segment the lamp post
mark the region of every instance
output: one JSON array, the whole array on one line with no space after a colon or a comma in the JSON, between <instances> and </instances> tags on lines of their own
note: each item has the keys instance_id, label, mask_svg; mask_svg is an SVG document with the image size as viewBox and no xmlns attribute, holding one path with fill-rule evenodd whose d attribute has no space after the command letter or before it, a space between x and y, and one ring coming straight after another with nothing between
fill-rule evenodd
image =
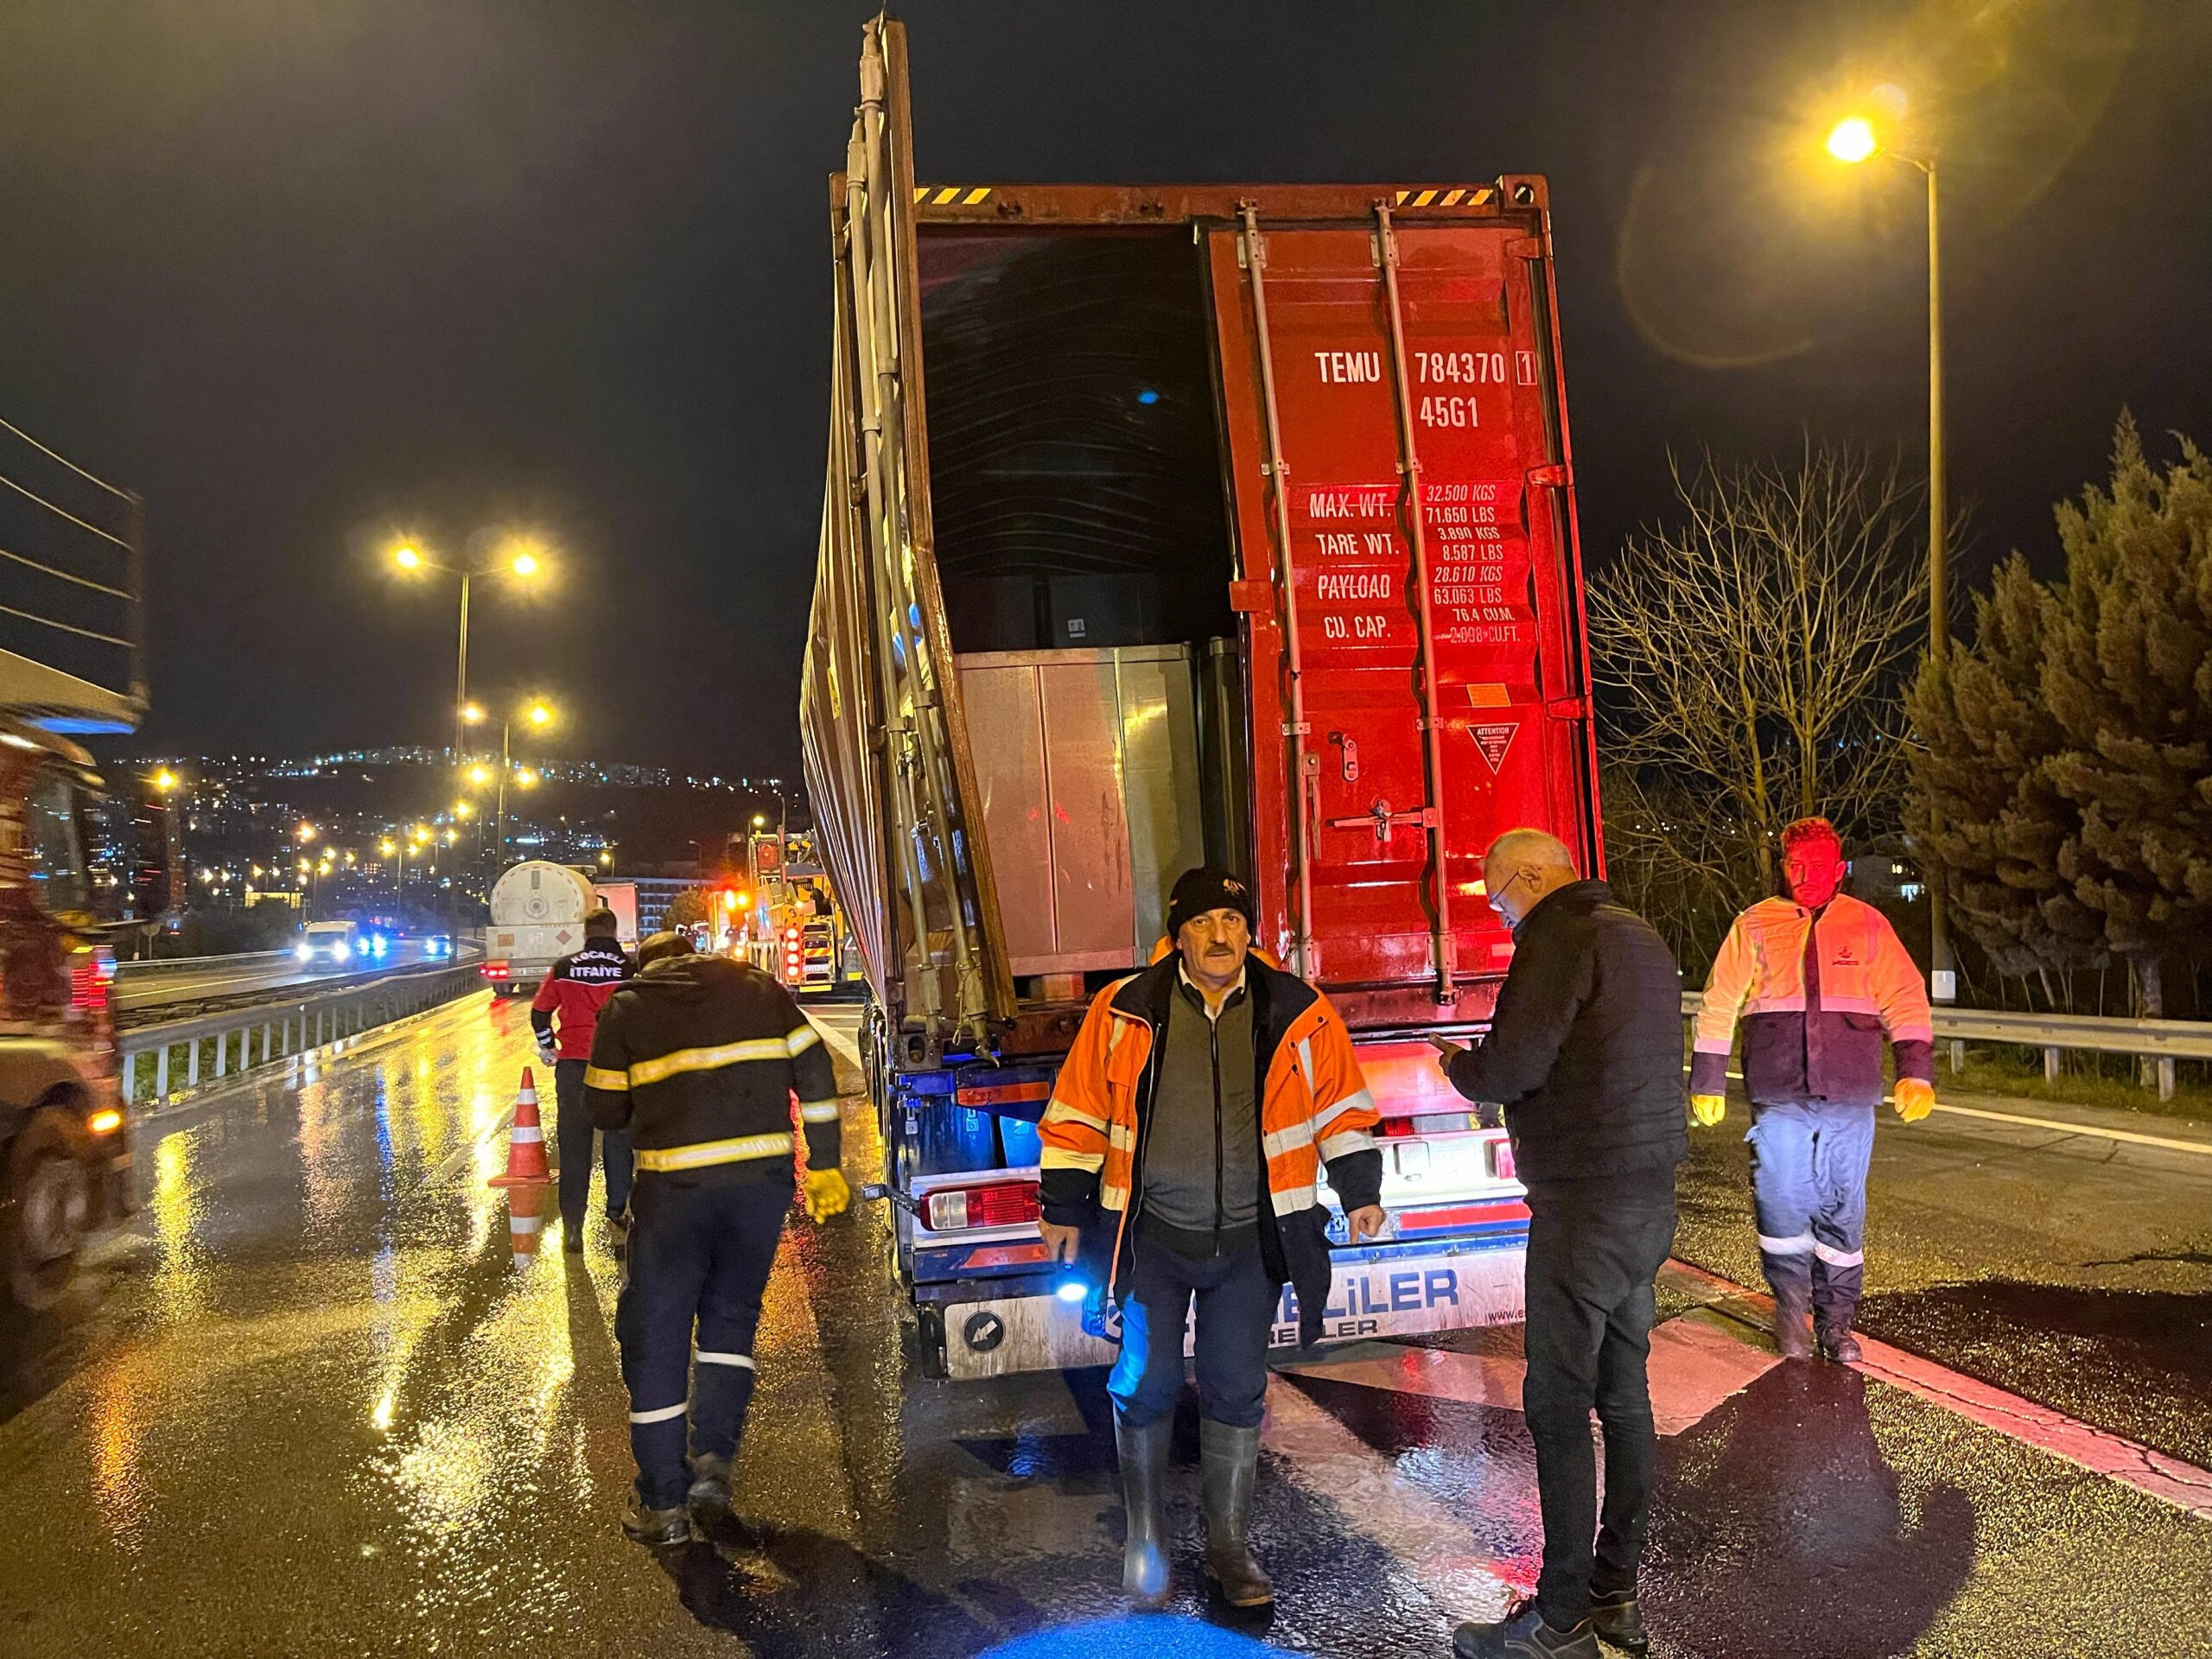
<instances>
[{"instance_id":1,"label":"lamp post","mask_svg":"<svg viewBox=\"0 0 2212 1659\"><path fill-rule=\"evenodd\" d=\"M1941 671L1948 662L1948 539L1946 462L1944 435L1938 161L1932 151L1923 157L1882 145L1870 120L1855 115L1839 122L1827 137L1827 149L1836 161L1853 166L1884 154L1919 171L1924 178L1927 201L1929 474L1929 594L1930 661ZM1933 1001L1947 1004L1956 1001L1956 967L1948 929L1947 906L1933 839L1941 827L1935 802L1929 802L1930 840L1922 856L1930 912L1930 989Z\"/></svg>"},{"instance_id":2,"label":"lamp post","mask_svg":"<svg viewBox=\"0 0 2212 1659\"><path fill-rule=\"evenodd\" d=\"M434 561L413 542L404 542L392 549L392 563L406 572L429 571L457 578L460 585L460 597L454 756L457 765L461 758L468 709L467 690L468 633L472 584L477 577L505 575L527 581L542 574L544 564L534 543L518 539L510 543L497 557L480 565L450 566Z\"/></svg>"},{"instance_id":3,"label":"lamp post","mask_svg":"<svg viewBox=\"0 0 2212 1659\"><path fill-rule=\"evenodd\" d=\"M512 753L512 727L518 718L528 727L541 730L551 724L556 717L554 709L543 698L531 699L515 715L498 717L503 733L496 811L497 831L495 843L498 861L503 867L506 850L505 833L506 793L510 778L514 776L520 787L533 787L538 779L536 772L524 768L517 778ZM490 718L480 705L466 704L463 710L464 720L473 724ZM471 771L472 781L483 782Z\"/></svg>"}]
</instances>

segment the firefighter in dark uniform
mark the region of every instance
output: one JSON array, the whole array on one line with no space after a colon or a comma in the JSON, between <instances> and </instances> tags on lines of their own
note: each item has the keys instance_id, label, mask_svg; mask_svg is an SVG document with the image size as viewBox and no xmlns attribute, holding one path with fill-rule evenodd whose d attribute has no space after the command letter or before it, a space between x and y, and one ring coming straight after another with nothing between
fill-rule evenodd
<instances>
[{"instance_id":1,"label":"firefighter in dark uniform","mask_svg":"<svg viewBox=\"0 0 2212 1659\"><path fill-rule=\"evenodd\" d=\"M556 1108L556 1134L559 1157L559 1204L565 1252L582 1251L595 1128L583 1101L584 1077L593 1046L599 1012L618 985L630 977L633 969L618 938L618 918L613 910L599 906L584 918L585 945L557 960L547 973L532 1002L531 1016L539 1056L554 1071ZM619 1245L628 1225L627 1207L633 1173L628 1137L616 1129L603 1135L607 1215Z\"/></svg>"},{"instance_id":2,"label":"firefighter in dark uniform","mask_svg":"<svg viewBox=\"0 0 2212 1659\"><path fill-rule=\"evenodd\" d=\"M754 1339L763 1294L794 1189L793 1097L806 1153L805 1209L817 1223L844 1211L851 1197L839 1168L841 1132L832 1061L818 1033L783 986L764 971L729 958L695 955L683 936L662 932L639 947L639 974L616 991L601 1010L585 1090L590 1113L601 1129L629 1131L637 1160L628 1274L616 1316L639 1477L625 1532L652 1546L690 1541L694 1512L709 1521L729 1509L731 1468L755 1379Z\"/></svg>"}]
</instances>

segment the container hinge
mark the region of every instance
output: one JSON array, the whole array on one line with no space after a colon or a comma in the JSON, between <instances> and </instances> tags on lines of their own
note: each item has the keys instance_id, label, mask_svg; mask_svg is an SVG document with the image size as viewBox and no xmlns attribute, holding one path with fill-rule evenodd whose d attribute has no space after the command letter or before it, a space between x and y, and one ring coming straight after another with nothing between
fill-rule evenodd
<instances>
[{"instance_id":1,"label":"container hinge","mask_svg":"<svg viewBox=\"0 0 2212 1659\"><path fill-rule=\"evenodd\" d=\"M1542 239L1534 237L1516 237L1507 240L1503 247L1507 257L1537 261L1546 257L1546 250Z\"/></svg>"},{"instance_id":2,"label":"container hinge","mask_svg":"<svg viewBox=\"0 0 2212 1659\"><path fill-rule=\"evenodd\" d=\"M1310 722L1284 722L1281 727L1281 734L1286 736L1303 736L1310 734L1312 728Z\"/></svg>"},{"instance_id":3,"label":"container hinge","mask_svg":"<svg viewBox=\"0 0 2212 1659\"><path fill-rule=\"evenodd\" d=\"M1561 488L1567 487L1570 482L1568 468L1562 463L1553 463L1529 469L1527 478L1529 484L1537 487Z\"/></svg>"},{"instance_id":4,"label":"container hinge","mask_svg":"<svg viewBox=\"0 0 2212 1659\"><path fill-rule=\"evenodd\" d=\"M1341 753L1341 775L1344 782L1357 782L1359 776L1358 748L1357 741L1348 734L1339 731L1330 733L1327 741L1340 747Z\"/></svg>"},{"instance_id":5,"label":"container hinge","mask_svg":"<svg viewBox=\"0 0 2212 1659\"><path fill-rule=\"evenodd\" d=\"M1591 702L1587 696L1574 696L1548 700L1545 705L1548 716L1554 719L1572 720L1588 719L1591 715Z\"/></svg>"}]
</instances>

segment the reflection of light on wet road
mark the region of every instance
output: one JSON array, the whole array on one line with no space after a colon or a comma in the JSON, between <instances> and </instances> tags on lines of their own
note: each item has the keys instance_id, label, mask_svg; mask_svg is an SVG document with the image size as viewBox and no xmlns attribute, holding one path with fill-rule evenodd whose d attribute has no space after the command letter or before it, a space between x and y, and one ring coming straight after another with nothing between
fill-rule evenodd
<instances>
[{"instance_id":1,"label":"reflection of light on wet road","mask_svg":"<svg viewBox=\"0 0 2212 1659\"><path fill-rule=\"evenodd\" d=\"M155 1148L155 1179L147 1205L154 1218L160 1251L156 1292L165 1318L173 1321L190 1317L201 1310L206 1294L197 1262L200 1248L194 1234L199 1209L193 1173L195 1136L178 1132L164 1137Z\"/></svg>"}]
</instances>

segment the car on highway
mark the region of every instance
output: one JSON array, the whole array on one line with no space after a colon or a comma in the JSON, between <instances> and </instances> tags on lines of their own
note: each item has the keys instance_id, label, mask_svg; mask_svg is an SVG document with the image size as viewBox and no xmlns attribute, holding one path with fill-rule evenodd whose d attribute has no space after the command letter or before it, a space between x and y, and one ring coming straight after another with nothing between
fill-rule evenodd
<instances>
[{"instance_id":1,"label":"car on highway","mask_svg":"<svg viewBox=\"0 0 2212 1659\"><path fill-rule=\"evenodd\" d=\"M365 931L352 920L330 920L308 923L294 948L295 957L302 967L311 969L326 967L348 971L357 966L369 966L389 951L389 941L384 933Z\"/></svg>"}]
</instances>

